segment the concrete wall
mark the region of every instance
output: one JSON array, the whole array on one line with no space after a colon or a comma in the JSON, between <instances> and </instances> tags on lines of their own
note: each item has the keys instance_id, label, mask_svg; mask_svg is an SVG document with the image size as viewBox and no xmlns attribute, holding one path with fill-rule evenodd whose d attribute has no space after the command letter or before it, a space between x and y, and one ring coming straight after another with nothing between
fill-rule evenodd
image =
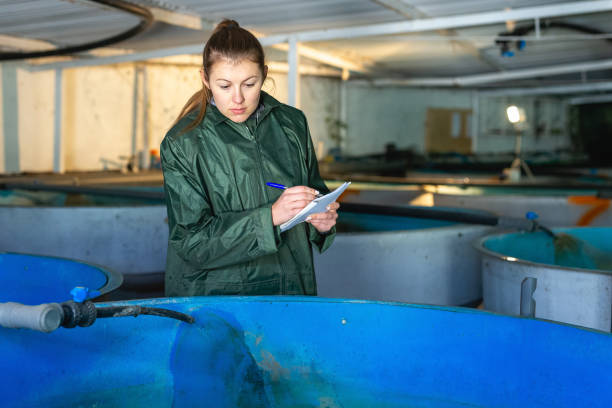
<instances>
[{"instance_id":1,"label":"concrete wall","mask_svg":"<svg viewBox=\"0 0 612 408\"><path fill-rule=\"evenodd\" d=\"M477 101L478 118L476 139L473 141L474 153L512 152L514 148L515 132L506 118L505 109L511 103L525 108L527 119L523 140L523 151L548 151L571 146L566 123L566 105L563 99L550 98L516 97L512 98L479 96L475 92L468 90L425 89L376 87L359 84L354 86L349 83L347 89L347 114L348 134L342 149L351 156L384 151L385 144L394 143L400 149L412 148L415 152L424 153L427 108L463 109L474 110Z\"/></svg>"},{"instance_id":2,"label":"concrete wall","mask_svg":"<svg viewBox=\"0 0 612 408\"><path fill-rule=\"evenodd\" d=\"M148 133L150 137L150 148L158 149L166 133L172 125L182 108L190 97L201 88L201 81L198 68L194 66L147 66L148 106Z\"/></svg>"},{"instance_id":3,"label":"concrete wall","mask_svg":"<svg viewBox=\"0 0 612 408\"><path fill-rule=\"evenodd\" d=\"M324 157L327 152L334 144L329 137L329 130L325 120L328 118L339 119L340 115L341 95L341 80L334 78L303 76L301 83L301 103L300 107L304 112L308 120L311 135L317 156L320 159Z\"/></svg>"},{"instance_id":4,"label":"concrete wall","mask_svg":"<svg viewBox=\"0 0 612 408\"><path fill-rule=\"evenodd\" d=\"M120 168L131 154L158 148L165 134L188 99L201 85L198 65L170 63L135 63L107 66L66 69L62 71L61 133L63 146L62 160L65 171L87 171ZM31 72L18 65L0 63L0 87L2 122L0 129L0 173L29 172L50 172L54 169L55 71ZM321 154L325 153L327 142L325 116L337 114L339 101L339 79L303 76L301 86L301 104L309 120L312 137ZM288 82L286 73L271 72L263 88L282 102L287 102Z\"/></svg>"},{"instance_id":5,"label":"concrete wall","mask_svg":"<svg viewBox=\"0 0 612 408\"><path fill-rule=\"evenodd\" d=\"M348 84L347 91L347 112L348 136L342 147L347 154L356 155L379 152L383 152L385 144L394 142L398 149L404 149L411 148L418 152L423 152L425 137L425 123L427 108L446 108L471 109L471 92L467 91L415 89L407 88L376 87L359 85L355 86Z\"/></svg>"},{"instance_id":6,"label":"concrete wall","mask_svg":"<svg viewBox=\"0 0 612 408\"><path fill-rule=\"evenodd\" d=\"M148 132L151 136L151 148L158 148L165 134L190 96L201 87L200 75L197 67L147 66L148 86L149 91L148 100ZM318 148L317 154L321 156L325 153L328 145L327 129L325 125L325 118L330 115L338 115L340 80L331 78L307 76L301 76L300 107L307 116L314 145ZM282 102L287 104L288 94L288 79L286 74L271 71L264 85L263 90Z\"/></svg>"},{"instance_id":7,"label":"concrete wall","mask_svg":"<svg viewBox=\"0 0 612 408\"><path fill-rule=\"evenodd\" d=\"M64 74L63 131L65 169L74 171L95 170L104 168L105 160L120 161L120 157L131 154L134 112L133 101L134 66L120 65L66 70Z\"/></svg>"},{"instance_id":8,"label":"concrete wall","mask_svg":"<svg viewBox=\"0 0 612 408\"><path fill-rule=\"evenodd\" d=\"M49 71L33 73L21 69L17 71L18 97L17 109L20 119L18 123L19 147L19 163L21 171L36 172L50 171L53 167L54 129L54 94L55 90L54 71Z\"/></svg>"},{"instance_id":9,"label":"concrete wall","mask_svg":"<svg viewBox=\"0 0 612 408\"><path fill-rule=\"evenodd\" d=\"M302 76L300 90L300 106L307 116L317 155L322 158L334 144L330 139L326 118L343 118L348 126L342 145L345 154L354 155L382 152L386 144L394 142L399 149L413 148L416 152L424 152L427 108L470 109L478 105L477 138L472 142L476 153L509 152L514 149L514 132L505 118L505 107L512 102L526 109L528 121L523 140L525 151L535 150L546 151L570 146L566 128L566 108L563 100L552 98L511 98L479 96L468 90L427 89L376 87L348 82L343 83L338 78ZM200 86L198 67L195 63L178 63L172 61L133 63L96 67L65 69L62 75L62 117L63 163L66 171L86 171L118 168L133 153L157 148L185 102ZM0 64L0 111L2 118L0 129L0 173L53 171L55 109L54 105L55 72L30 72L14 64ZM287 102L288 85L286 73L271 72L263 88L282 102Z\"/></svg>"},{"instance_id":10,"label":"concrete wall","mask_svg":"<svg viewBox=\"0 0 612 408\"><path fill-rule=\"evenodd\" d=\"M512 151L517 130L513 126L507 119L505 110L508 105L515 105L525 109L526 121L524 125L522 146L524 151L553 151L559 149L568 149L572 146L567 122L568 118L568 108L564 99L551 97L491 97L481 96L479 100L479 123L478 152L501 152Z\"/></svg>"}]
</instances>

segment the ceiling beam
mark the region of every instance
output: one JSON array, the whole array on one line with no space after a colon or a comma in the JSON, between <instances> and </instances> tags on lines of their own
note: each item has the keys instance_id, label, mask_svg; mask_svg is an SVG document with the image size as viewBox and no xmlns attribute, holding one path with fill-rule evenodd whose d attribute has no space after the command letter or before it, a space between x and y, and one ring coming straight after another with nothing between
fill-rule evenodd
<instances>
[{"instance_id":1,"label":"ceiling beam","mask_svg":"<svg viewBox=\"0 0 612 408\"><path fill-rule=\"evenodd\" d=\"M331 68L302 65L298 68L300 75L308 75L323 76L340 78L342 73L339 70ZM267 62L268 68L268 72L275 73L280 73L287 74L289 71L289 64L285 62Z\"/></svg>"},{"instance_id":2,"label":"ceiling beam","mask_svg":"<svg viewBox=\"0 0 612 408\"><path fill-rule=\"evenodd\" d=\"M564 85L531 87L519 88L509 88L490 90L478 91L478 96L511 96L534 95L566 95L593 92L612 91L612 81L606 81L604 82L595 82Z\"/></svg>"},{"instance_id":3,"label":"ceiling beam","mask_svg":"<svg viewBox=\"0 0 612 408\"><path fill-rule=\"evenodd\" d=\"M321 63L342 69L346 69L357 72L367 72L368 70L364 64L336 56L332 54L317 50L311 47L301 45L297 48L300 55ZM273 46L274 48L285 51L289 51L289 44L278 44Z\"/></svg>"},{"instance_id":4,"label":"ceiling beam","mask_svg":"<svg viewBox=\"0 0 612 408\"><path fill-rule=\"evenodd\" d=\"M49 42L35 39L31 39L20 37L0 34L0 47L9 49L13 50L28 51L42 51L46 50L55 49L56 47L55 45Z\"/></svg>"},{"instance_id":5,"label":"ceiling beam","mask_svg":"<svg viewBox=\"0 0 612 408\"><path fill-rule=\"evenodd\" d=\"M573 98L569 100L569 104L574 105L590 104L601 103L605 103L612 102L612 93L607 93L607 94L587 96Z\"/></svg>"},{"instance_id":6,"label":"ceiling beam","mask_svg":"<svg viewBox=\"0 0 612 408\"><path fill-rule=\"evenodd\" d=\"M27 65L27 69L33 72L60 69L66 69L93 66L98 66L141 61L180 55L188 55L201 54L202 50L202 44L197 44L180 47L174 47L170 48L137 53L132 53L95 58L77 59L36 65L32 64ZM309 47L300 47L301 55L326 64L343 69L347 69L360 72L366 69L362 64L350 62L313 49ZM312 75L317 75L317 69L307 69L304 71L299 71ZM280 49L288 50L288 45L282 44L278 44ZM329 76L330 71L321 70L320 72L325 72L324 76Z\"/></svg>"},{"instance_id":7,"label":"ceiling beam","mask_svg":"<svg viewBox=\"0 0 612 408\"><path fill-rule=\"evenodd\" d=\"M214 28L213 23L197 15L176 12L156 7L147 7L153 16L155 21L162 22L172 25L178 26L195 30L210 30Z\"/></svg>"},{"instance_id":8,"label":"ceiling beam","mask_svg":"<svg viewBox=\"0 0 612 408\"><path fill-rule=\"evenodd\" d=\"M408 21L331 29L307 31L270 36L263 39L269 45L288 41L289 36L295 36L301 42L323 41L356 38L370 36L387 35L467 27L500 23L504 23L509 20L516 21L547 18L607 11L612 11L612 0L594 0L592 1L579 1L535 7L525 7L521 8L463 15L412 20Z\"/></svg>"},{"instance_id":9,"label":"ceiling beam","mask_svg":"<svg viewBox=\"0 0 612 408\"><path fill-rule=\"evenodd\" d=\"M458 77L413 78L411 79L377 79L369 81L353 81L356 83L363 83L378 86L419 86L462 87L479 85L490 83L545 76L556 75L578 72L583 72L612 69L612 59L571 64L550 66L499 72Z\"/></svg>"},{"instance_id":10,"label":"ceiling beam","mask_svg":"<svg viewBox=\"0 0 612 408\"><path fill-rule=\"evenodd\" d=\"M38 64L31 64L27 65L27 69L33 72L57 69L67 69L91 66L98 66L140 61L157 58L161 58L170 56L192 54L200 54L202 51L202 45L198 44L142 52L116 55L104 57L76 59L66 61Z\"/></svg>"}]
</instances>

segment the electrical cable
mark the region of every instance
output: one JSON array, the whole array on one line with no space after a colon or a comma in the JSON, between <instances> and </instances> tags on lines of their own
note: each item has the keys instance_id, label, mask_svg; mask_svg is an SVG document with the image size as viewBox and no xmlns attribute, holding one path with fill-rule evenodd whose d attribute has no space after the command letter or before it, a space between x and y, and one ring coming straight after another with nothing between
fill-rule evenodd
<instances>
[{"instance_id":1,"label":"electrical cable","mask_svg":"<svg viewBox=\"0 0 612 408\"><path fill-rule=\"evenodd\" d=\"M124 306L102 307L96 307L97 317L98 318L121 317L126 316L151 315L171 318L192 324L195 320L193 317L183 313L167 309L147 307L144 307L135 305L133 306Z\"/></svg>"},{"instance_id":2,"label":"electrical cable","mask_svg":"<svg viewBox=\"0 0 612 408\"><path fill-rule=\"evenodd\" d=\"M101 40L50 50L26 52L4 52L0 53L0 61L15 60L72 54L111 45L128 39L133 37L149 28L154 20L152 13L145 7L140 6L120 0L89 0L101 4L138 16L141 20L139 24L121 33Z\"/></svg>"}]
</instances>

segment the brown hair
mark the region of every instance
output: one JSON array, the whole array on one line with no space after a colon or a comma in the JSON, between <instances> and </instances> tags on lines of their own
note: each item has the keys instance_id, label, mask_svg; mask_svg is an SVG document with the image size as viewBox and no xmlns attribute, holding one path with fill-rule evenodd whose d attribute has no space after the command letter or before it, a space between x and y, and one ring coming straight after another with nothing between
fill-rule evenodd
<instances>
[{"instance_id":1,"label":"brown hair","mask_svg":"<svg viewBox=\"0 0 612 408\"><path fill-rule=\"evenodd\" d=\"M246 58L257 64L263 76L265 72L265 58L263 48L260 43L254 35L248 31L240 27L236 20L225 19L217 25L208 41L206 43L203 52L203 62L202 67L204 75L207 79L214 63L223 58L232 61L239 61ZM205 115L207 105L210 101L212 96L209 89L202 83L202 89L192 95L182 109L173 125L175 124L188 114L198 108L200 109L195 120L190 123L183 131L187 131L196 127L203 119Z\"/></svg>"}]
</instances>

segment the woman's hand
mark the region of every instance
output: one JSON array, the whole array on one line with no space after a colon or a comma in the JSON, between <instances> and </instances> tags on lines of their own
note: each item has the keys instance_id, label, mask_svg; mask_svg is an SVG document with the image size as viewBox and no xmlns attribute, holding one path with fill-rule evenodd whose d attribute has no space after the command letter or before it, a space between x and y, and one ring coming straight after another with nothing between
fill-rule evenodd
<instances>
[{"instance_id":1,"label":"woman's hand","mask_svg":"<svg viewBox=\"0 0 612 408\"><path fill-rule=\"evenodd\" d=\"M318 193L315 189L304 186L295 186L286 189L272 206L272 218L274 226L280 225L289 220L298 213L315 198Z\"/></svg>"},{"instance_id":2,"label":"woman's hand","mask_svg":"<svg viewBox=\"0 0 612 408\"><path fill-rule=\"evenodd\" d=\"M334 202L329 204L326 212L322 213L314 214L310 215L306 220L321 233L327 233L336 223L338 216L337 211L340 206L338 202Z\"/></svg>"}]
</instances>

